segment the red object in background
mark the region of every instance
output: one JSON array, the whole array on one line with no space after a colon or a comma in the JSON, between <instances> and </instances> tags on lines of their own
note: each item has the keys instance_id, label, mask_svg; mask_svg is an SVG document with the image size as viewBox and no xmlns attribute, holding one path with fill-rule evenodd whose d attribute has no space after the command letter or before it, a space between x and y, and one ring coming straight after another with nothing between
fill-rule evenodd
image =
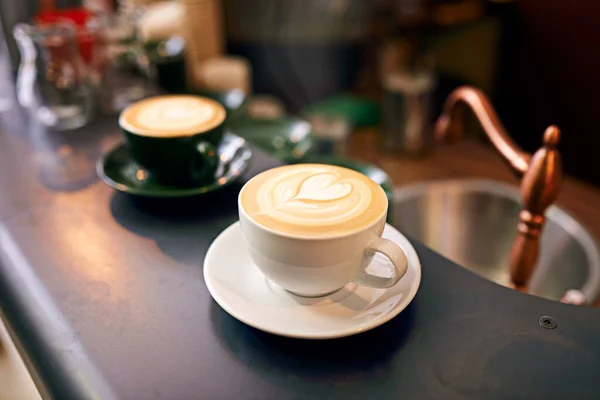
<instances>
[{"instance_id":1,"label":"red object in background","mask_svg":"<svg viewBox=\"0 0 600 400\"><path fill-rule=\"evenodd\" d=\"M82 57L86 64L90 65L93 61L94 47L96 42L94 33L89 31L87 24L90 18L94 17L94 14L88 10L83 8L71 8L62 10L53 9L41 11L35 18L36 25L58 23L65 20L73 22L77 29L77 38L79 46L79 50Z\"/></svg>"},{"instance_id":2,"label":"red object in background","mask_svg":"<svg viewBox=\"0 0 600 400\"><path fill-rule=\"evenodd\" d=\"M90 16L92 15L89 10L82 8L68 8L70 9L52 10L48 10L38 13L35 19L37 23L54 23L61 20L66 19L70 20L80 27L85 27L86 24Z\"/></svg>"}]
</instances>

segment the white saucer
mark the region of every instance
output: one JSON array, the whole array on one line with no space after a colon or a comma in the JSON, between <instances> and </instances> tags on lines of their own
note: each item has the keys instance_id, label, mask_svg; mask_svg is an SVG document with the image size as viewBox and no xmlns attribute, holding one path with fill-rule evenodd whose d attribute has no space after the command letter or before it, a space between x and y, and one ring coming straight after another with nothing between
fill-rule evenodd
<instances>
[{"instance_id":1,"label":"white saucer","mask_svg":"<svg viewBox=\"0 0 600 400\"><path fill-rule=\"evenodd\" d=\"M350 283L340 290L328 296L317 298L305 298L291 294L267 279L252 262L246 249L247 244L242 235L239 222L236 222L221 233L210 246L204 264L204 278L209 291L216 302L227 312L240 321L260 330L283 336L310 339L327 339L354 335L374 328L388 321L405 309L415 296L421 280L421 266L417 255L411 244L398 230L387 224L382 236L399 244L406 251L409 265L406 275L393 287L386 289L374 289ZM394 268L386 257L376 255L369 267L369 272L382 276L390 276Z\"/></svg>"}]
</instances>

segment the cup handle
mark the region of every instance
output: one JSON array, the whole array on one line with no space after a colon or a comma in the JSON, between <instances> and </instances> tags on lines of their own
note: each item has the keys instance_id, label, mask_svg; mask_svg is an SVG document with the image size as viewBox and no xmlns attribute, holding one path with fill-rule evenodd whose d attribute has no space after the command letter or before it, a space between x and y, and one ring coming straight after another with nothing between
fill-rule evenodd
<instances>
[{"instance_id":1,"label":"cup handle","mask_svg":"<svg viewBox=\"0 0 600 400\"><path fill-rule=\"evenodd\" d=\"M391 261L394 266L394 273L392 277L387 278L373 275L366 272L366 269L354 279L354 282L360 285L377 288L388 288L393 286L406 274L408 267L408 262L406 254L400 246L390 240L382 238L378 238L371 243L370 243L365 251L366 256L371 256L378 252L383 254Z\"/></svg>"}]
</instances>

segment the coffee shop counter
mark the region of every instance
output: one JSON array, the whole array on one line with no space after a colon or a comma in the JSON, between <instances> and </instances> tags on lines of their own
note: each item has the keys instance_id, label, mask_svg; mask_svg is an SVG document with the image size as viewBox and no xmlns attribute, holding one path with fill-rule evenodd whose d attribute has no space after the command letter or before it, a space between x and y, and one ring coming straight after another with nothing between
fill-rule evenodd
<instances>
[{"instance_id":1,"label":"coffee shop counter","mask_svg":"<svg viewBox=\"0 0 600 400\"><path fill-rule=\"evenodd\" d=\"M447 399L454 398L519 399L597 399L600 367L600 310L560 304L502 288L480 278L412 241L423 266L421 287L412 304L393 320L374 330L345 339L314 341L287 339L256 331L229 316L211 299L202 277L203 258L213 238L237 219L236 196L242 182L207 197L186 200L146 201L115 193L96 179L95 164L97 157L120 140L115 120L100 121L91 127L68 133L46 133L29 124L28 118L15 112L1 117L0 140L0 304L3 319L42 396L54 399L345 399ZM245 179L278 163L255 150L251 170ZM548 315L558 324L554 329L546 329L537 320ZM383 166L393 172L393 161Z\"/></svg>"}]
</instances>

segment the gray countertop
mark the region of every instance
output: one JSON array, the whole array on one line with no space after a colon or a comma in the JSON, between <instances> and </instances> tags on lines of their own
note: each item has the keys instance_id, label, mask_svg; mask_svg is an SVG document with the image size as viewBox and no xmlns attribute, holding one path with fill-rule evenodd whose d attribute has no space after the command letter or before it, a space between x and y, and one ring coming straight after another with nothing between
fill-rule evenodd
<instances>
[{"instance_id":1,"label":"gray countertop","mask_svg":"<svg viewBox=\"0 0 600 400\"><path fill-rule=\"evenodd\" d=\"M338 399L388 398L597 399L600 370L600 311L555 303L505 289L479 278L413 241L424 268L421 287L413 303L400 315L378 329L350 338L318 342L280 338L249 328L226 314L210 297L202 277L203 258L211 241L226 227L237 219L236 196L240 183L206 197L183 200L146 200L118 194L98 181L94 164L100 155L120 141L115 118L104 119L87 128L65 133L45 132L32 124L26 115L16 110L2 116L0 134L0 309L20 345L41 390L48 398L65 399ZM246 178L278 163L256 150L251 169ZM537 322L541 315L550 315L559 322L556 330L543 329Z\"/></svg>"}]
</instances>

